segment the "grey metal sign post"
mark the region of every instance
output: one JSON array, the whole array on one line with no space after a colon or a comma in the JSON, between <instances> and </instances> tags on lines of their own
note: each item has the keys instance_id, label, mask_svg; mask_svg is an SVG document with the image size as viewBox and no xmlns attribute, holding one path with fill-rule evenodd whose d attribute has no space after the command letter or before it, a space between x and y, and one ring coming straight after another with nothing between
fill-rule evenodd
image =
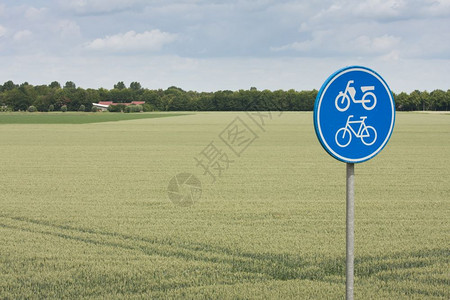
<instances>
[{"instance_id":1,"label":"grey metal sign post","mask_svg":"<svg viewBox=\"0 0 450 300\"><path fill-rule=\"evenodd\" d=\"M353 300L354 272L354 176L354 163L347 163L346 166L346 300Z\"/></svg>"},{"instance_id":2,"label":"grey metal sign post","mask_svg":"<svg viewBox=\"0 0 450 300\"><path fill-rule=\"evenodd\" d=\"M322 86L316 98L314 110L314 123L316 134L323 148L334 158L346 163L346 300L352 300L354 292L354 182L355 177L354 170L354 164L366 161L377 155L386 145L393 131L395 120L395 105L392 93L384 80L374 71L368 68L359 66L351 66L339 70L330 76Z\"/></svg>"}]
</instances>

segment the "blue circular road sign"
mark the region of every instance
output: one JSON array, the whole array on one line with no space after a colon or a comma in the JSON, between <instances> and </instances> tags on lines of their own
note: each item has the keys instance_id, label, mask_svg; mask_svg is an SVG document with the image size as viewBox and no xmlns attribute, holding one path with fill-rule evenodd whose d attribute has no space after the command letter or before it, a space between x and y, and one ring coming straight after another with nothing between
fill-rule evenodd
<instances>
[{"instance_id":1,"label":"blue circular road sign","mask_svg":"<svg viewBox=\"0 0 450 300\"><path fill-rule=\"evenodd\" d=\"M395 103L391 92L387 84L378 73L368 68L359 66L351 66L339 70L330 76L322 86L316 98L314 110L314 123L317 136L324 149L332 156L341 161L349 163L357 163L367 161L379 153L386 145L393 131L395 120Z\"/></svg>"}]
</instances>

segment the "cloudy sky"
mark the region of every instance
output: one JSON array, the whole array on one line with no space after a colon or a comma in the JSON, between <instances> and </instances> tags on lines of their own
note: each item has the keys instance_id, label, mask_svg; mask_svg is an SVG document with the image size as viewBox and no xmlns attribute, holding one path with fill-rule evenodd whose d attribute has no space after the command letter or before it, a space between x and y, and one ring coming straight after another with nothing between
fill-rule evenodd
<instances>
[{"instance_id":1,"label":"cloudy sky","mask_svg":"<svg viewBox=\"0 0 450 300\"><path fill-rule=\"evenodd\" d=\"M247 89L254 86L260 89L293 89L297 90L318 89L329 75L341 67L352 65L362 65L372 68L383 76L394 92L418 90L450 89L450 0L322 0L106 0L0 0L0 83L13 79L14 83L48 84L55 80L63 84L69 80L84 88L111 88L119 81L129 82L138 81L144 87L152 89L165 88L174 85L187 90L207 91Z\"/></svg>"}]
</instances>

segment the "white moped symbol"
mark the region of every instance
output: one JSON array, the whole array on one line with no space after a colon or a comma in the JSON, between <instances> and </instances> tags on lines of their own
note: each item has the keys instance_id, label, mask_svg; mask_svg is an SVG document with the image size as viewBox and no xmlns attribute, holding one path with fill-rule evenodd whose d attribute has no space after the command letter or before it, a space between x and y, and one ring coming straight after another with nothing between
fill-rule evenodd
<instances>
[{"instance_id":1,"label":"white moped symbol","mask_svg":"<svg viewBox=\"0 0 450 300\"><path fill-rule=\"evenodd\" d=\"M366 116L361 117L360 120L354 121L349 121L354 115L350 115L347 120L345 127L341 128L336 132L335 139L337 145L342 148L347 147L350 143L352 139L352 134L361 139L362 143L368 146L374 144L377 138L377 133L374 127L365 125ZM352 126L352 124L361 124L356 132Z\"/></svg>"},{"instance_id":2,"label":"white moped symbol","mask_svg":"<svg viewBox=\"0 0 450 300\"><path fill-rule=\"evenodd\" d=\"M362 106L367 110L372 110L376 105L377 99L374 93L372 91L376 88L373 86L361 86L361 91L363 92L363 96L361 100L355 99L356 91L354 87L350 86L355 81L349 80L346 87L344 91L340 91L338 95L335 100L335 105L337 109L342 112L346 111L349 108L351 100L355 103L362 103Z\"/></svg>"}]
</instances>

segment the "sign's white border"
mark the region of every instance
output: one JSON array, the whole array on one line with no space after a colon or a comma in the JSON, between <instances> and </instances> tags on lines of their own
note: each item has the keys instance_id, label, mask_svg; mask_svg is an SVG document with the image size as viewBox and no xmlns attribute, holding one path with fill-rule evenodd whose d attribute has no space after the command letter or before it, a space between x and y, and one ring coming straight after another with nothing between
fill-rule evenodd
<instances>
[{"instance_id":1,"label":"sign's white border","mask_svg":"<svg viewBox=\"0 0 450 300\"><path fill-rule=\"evenodd\" d=\"M357 163L366 161L372 158L380 152L385 146L390 138L394 127L395 121L395 106L391 91L384 80L374 71L365 67L357 66L350 66L342 69L336 72L328 78L320 90L316 100L314 115L314 121L315 125L316 133L322 145L327 152L335 158L344 162L353 163ZM385 140L383 142L378 149L371 153L370 155L357 159L345 157L335 152L328 144L323 136L322 131L320 125L320 110L323 98L326 92L329 87L336 79L345 74L353 71L360 71L371 74L379 80L383 85L387 92L389 96L391 107L392 114L390 128Z\"/></svg>"}]
</instances>

